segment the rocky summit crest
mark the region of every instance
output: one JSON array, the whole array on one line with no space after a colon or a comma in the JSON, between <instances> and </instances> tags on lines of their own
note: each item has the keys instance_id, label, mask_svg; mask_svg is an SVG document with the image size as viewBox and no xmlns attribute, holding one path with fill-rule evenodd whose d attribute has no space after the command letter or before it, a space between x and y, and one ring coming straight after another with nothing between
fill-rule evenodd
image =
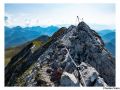
<instances>
[{"instance_id":1,"label":"rocky summit crest","mask_svg":"<svg viewBox=\"0 0 120 90\"><path fill-rule=\"evenodd\" d=\"M32 46L26 47L23 49L27 51L22 53L18 53L19 57L18 56L13 60L6 66L5 73L5 85L8 86L115 86L115 59L104 46L104 43L100 36L93 30L84 22L82 21L76 26L72 25L68 28L62 28L57 31L44 45L39 48L33 53L28 52L26 56L23 56L28 50L30 51ZM20 56L24 57L22 58L22 60Z\"/></svg>"}]
</instances>

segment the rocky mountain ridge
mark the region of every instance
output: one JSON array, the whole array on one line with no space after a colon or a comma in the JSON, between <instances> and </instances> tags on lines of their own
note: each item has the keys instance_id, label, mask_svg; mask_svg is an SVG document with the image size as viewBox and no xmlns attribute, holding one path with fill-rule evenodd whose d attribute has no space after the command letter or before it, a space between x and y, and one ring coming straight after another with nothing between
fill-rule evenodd
<instances>
[{"instance_id":1,"label":"rocky mountain ridge","mask_svg":"<svg viewBox=\"0 0 120 90\"><path fill-rule=\"evenodd\" d=\"M19 58L15 59L6 67L5 72L5 85L8 86L115 86L115 59L104 46L104 43L100 36L93 30L84 22L83 21L78 24L78 26L71 25L68 29L64 27L59 29L51 38L48 42L41 47L37 49L34 53L28 55L26 59L27 60L21 60L16 66L16 62L20 59ZM34 46L30 44L29 50L31 50L30 48Z\"/></svg>"}]
</instances>

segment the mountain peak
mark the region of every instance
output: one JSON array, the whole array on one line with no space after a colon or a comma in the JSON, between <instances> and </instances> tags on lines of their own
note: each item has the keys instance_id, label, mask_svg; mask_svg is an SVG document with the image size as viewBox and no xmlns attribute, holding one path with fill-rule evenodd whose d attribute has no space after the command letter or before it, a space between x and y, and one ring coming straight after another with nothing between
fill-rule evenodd
<instances>
[{"instance_id":1,"label":"mountain peak","mask_svg":"<svg viewBox=\"0 0 120 90\"><path fill-rule=\"evenodd\" d=\"M83 21L82 21L78 24L77 28L81 30L82 28L82 30L85 29L90 29L90 27Z\"/></svg>"},{"instance_id":2,"label":"mountain peak","mask_svg":"<svg viewBox=\"0 0 120 90\"><path fill-rule=\"evenodd\" d=\"M77 27L72 25L68 28L60 28L44 45L39 48L33 53L31 53L31 47L26 47L28 48L23 49L22 55L18 53L17 59L11 61L17 61L14 63L10 64L6 67L5 72L5 77L6 75L5 82L6 86L57 86L107 86L107 85L111 86L115 86L115 59L106 49L102 43L102 40L100 36L95 31L90 29L90 27L83 21L79 23ZM28 55L28 56L27 60L24 55ZM32 46L32 49L37 48ZM20 83L18 82L21 81Z\"/></svg>"}]
</instances>

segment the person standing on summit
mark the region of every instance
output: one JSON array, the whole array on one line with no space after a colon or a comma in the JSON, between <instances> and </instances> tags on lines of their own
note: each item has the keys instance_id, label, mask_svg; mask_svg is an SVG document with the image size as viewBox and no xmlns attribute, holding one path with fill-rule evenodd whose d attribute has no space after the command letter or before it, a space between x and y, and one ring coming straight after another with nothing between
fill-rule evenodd
<instances>
[{"instance_id":1,"label":"person standing on summit","mask_svg":"<svg viewBox=\"0 0 120 90\"><path fill-rule=\"evenodd\" d=\"M78 15L77 18L78 24L80 22L79 17ZM83 17L81 20L82 23L83 19Z\"/></svg>"},{"instance_id":2,"label":"person standing on summit","mask_svg":"<svg viewBox=\"0 0 120 90\"><path fill-rule=\"evenodd\" d=\"M77 16L77 20L79 24L79 16Z\"/></svg>"}]
</instances>

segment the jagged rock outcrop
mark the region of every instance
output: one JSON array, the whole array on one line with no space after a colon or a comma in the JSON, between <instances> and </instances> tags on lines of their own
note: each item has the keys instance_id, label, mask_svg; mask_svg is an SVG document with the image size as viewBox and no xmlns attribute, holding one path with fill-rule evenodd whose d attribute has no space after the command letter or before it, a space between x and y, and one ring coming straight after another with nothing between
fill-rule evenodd
<instances>
[{"instance_id":1,"label":"jagged rock outcrop","mask_svg":"<svg viewBox=\"0 0 120 90\"><path fill-rule=\"evenodd\" d=\"M95 70L96 69L87 64L83 62L82 62L79 67L80 67L82 76L83 76L83 80L84 80L86 86L107 86L107 85L104 80L100 77L99 78L99 73ZM69 71L69 73L65 71L63 73L60 80L61 81L60 85L63 86L81 86L81 82L80 84L77 78L78 76L78 72L75 70L73 70L75 71L70 73ZM69 68L67 69L72 69L70 68Z\"/></svg>"},{"instance_id":2,"label":"jagged rock outcrop","mask_svg":"<svg viewBox=\"0 0 120 90\"><path fill-rule=\"evenodd\" d=\"M60 85L63 86L80 86L80 84L76 77L72 74L65 72L63 72L63 73L60 80Z\"/></svg>"},{"instance_id":3,"label":"jagged rock outcrop","mask_svg":"<svg viewBox=\"0 0 120 90\"><path fill-rule=\"evenodd\" d=\"M23 72L21 76L17 77L16 78L14 82L11 81L9 85L14 86L108 86L115 86L115 58L105 49L104 44L104 43L99 35L93 30L91 30L89 26L84 22L80 22L77 26L71 25L68 29L66 28L62 28L52 36L52 38L44 45L32 54L28 59L29 61L33 60L35 61L27 71Z\"/></svg>"}]
</instances>

